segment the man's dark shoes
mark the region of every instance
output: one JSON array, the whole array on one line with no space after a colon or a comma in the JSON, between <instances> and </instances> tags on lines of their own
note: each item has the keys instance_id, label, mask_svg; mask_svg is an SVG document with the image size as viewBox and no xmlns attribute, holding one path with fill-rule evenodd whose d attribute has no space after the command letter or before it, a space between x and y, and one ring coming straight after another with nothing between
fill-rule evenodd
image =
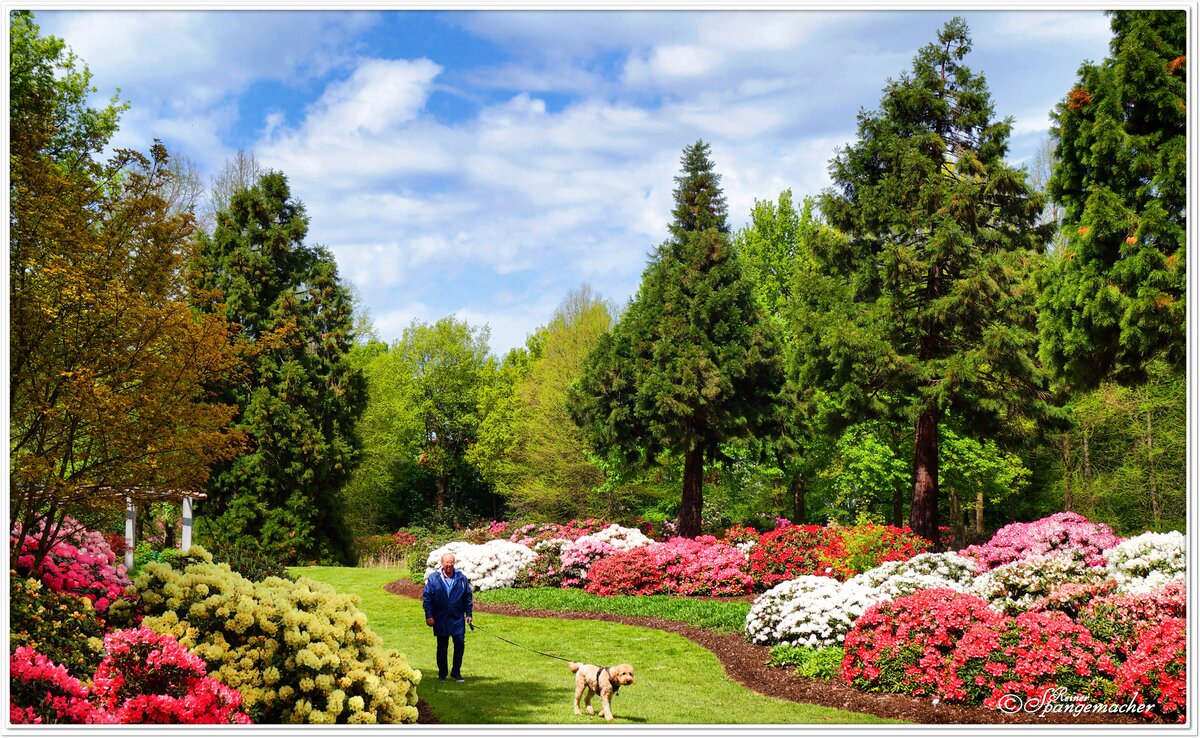
<instances>
[{"instance_id":1,"label":"man's dark shoes","mask_svg":"<svg viewBox=\"0 0 1200 738\"><path fill-rule=\"evenodd\" d=\"M455 681L460 683L465 682L465 679L460 675L451 675L451 678Z\"/></svg>"}]
</instances>

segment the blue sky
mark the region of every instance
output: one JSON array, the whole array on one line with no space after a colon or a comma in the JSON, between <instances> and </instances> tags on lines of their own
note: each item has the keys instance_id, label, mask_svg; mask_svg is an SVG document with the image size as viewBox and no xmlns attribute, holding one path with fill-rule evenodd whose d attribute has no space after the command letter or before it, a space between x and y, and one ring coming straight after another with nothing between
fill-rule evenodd
<instances>
[{"instance_id":1,"label":"blue sky","mask_svg":"<svg viewBox=\"0 0 1200 738\"><path fill-rule=\"evenodd\" d=\"M209 177L239 149L252 150L262 165L283 171L311 216L310 240L331 247L343 278L355 286L381 337L393 341L413 319L431 322L451 313L476 325L489 324L493 351L501 355L546 321L569 291L586 282L621 305L636 291L648 252L665 238L680 150L700 137L710 142L736 228L744 224L753 202L791 188L798 199L828 186L827 165L836 148L853 142L857 111L876 108L885 81L908 70L912 57L953 14L967 18L975 48L966 63L987 77L998 116L1015 119L1009 160L1024 165L1048 132L1050 111L1072 86L1080 63L1105 57L1111 32L1102 11L897 10L837 12L798 9L784 12L447 11L36 11L43 32L61 37L91 66L101 99L117 89L132 106L113 145L145 149L155 137L187 156Z\"/></svg>"}]
</instances>

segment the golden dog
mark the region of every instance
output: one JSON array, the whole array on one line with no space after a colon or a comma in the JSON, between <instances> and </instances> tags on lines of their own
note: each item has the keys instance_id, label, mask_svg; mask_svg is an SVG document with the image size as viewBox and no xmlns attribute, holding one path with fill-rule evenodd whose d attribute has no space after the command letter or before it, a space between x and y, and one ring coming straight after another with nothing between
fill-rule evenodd
<instances>
[{"instance_id":1,"label":"golden dog","mask_svg":"<svg viewBox=\"0 0 1200 738\"><path fill-rule=\"evenodd\" d=\"M568 662L569 669L576 674L574 702L574 714L580 714L580 697L584 695L584 706L588 714L596 714L590 703L592 696L598 694L601 699L602 716L608 721L612 721L611 698L616 694L620 687L632 684L634 680L633 667L628 664L622 664L611 667L604 667L576 662Z\"/></svg>"}]
</instances>

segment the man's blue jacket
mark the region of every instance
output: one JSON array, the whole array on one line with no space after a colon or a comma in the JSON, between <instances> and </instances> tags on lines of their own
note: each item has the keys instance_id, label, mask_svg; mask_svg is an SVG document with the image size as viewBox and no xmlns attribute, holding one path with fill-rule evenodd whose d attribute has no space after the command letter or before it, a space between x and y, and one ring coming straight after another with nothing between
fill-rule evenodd
<instances>
[{"instance_id":1,"label":"man's blue jacket","mask_svg":"<svg viewBox=\"0 0 1200 738\"><path fill-rule=\"evenodd\" d=\"M438 636L462 636L465 632L465 616L472 616L473 598L470 583L461 571L455 570L453 577L448 583L439 568L427 577L423 593L423 605L426 618L434 618L434 634Z\"/></svg>"}]
</instances>

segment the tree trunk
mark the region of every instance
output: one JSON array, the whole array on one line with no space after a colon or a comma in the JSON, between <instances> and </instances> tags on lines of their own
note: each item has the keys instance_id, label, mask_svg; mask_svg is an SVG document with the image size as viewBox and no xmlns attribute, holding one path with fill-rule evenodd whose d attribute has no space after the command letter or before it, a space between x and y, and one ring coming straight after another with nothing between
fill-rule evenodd
<instances>
[{"instance_id":1,"label":"tree trunk","mask_svg":"<svg viewBox=\"0 0 1200 738\"><path fill-rule=\"evenodd\" d=\"M793 515L792 519L795 524L802 525L806 523L806 488L803 479L798 476L791 481L791 487L793 506Z\"/></svg>"},{"instance_id":2,"label":"tree trunk","mask_svg":"<svg viewBox=\"0 0 1200 738\"><path fill-rule=\"evenodd\" d=\"M965 526L961 500L957 489L951 487L947 490L950 506L950 520L951 548L956 551L965 547Z\"/></svg>"},{"instance_id":3,"label":"tree trunk","mask_svg":"<svg viewBox=\"0 0 1200 738\"><path fill-rule=\"evenodd\" d=\"M679 536L689 538L695 538L701 534L701 516L703 500L703 449L696 447L686 452L681 504L679 522Z\"/></svg>"},{"instance_id":4,"label":"tree trunk","mask_svg":"<svg viewBox=\"0 0 1200 738\"><path fill-rule=\"evenodd\" d=\"M1064 433L1062 438L1061 451L1061 458L1063 470L1064 511L1073 511L1073 504L1071 484L1072 473L1073 474L1070 464L1070 433Z\"/></svg>"},{"instance_id":5,"label":"tree trunk","mask_svg":"<svg viewBox=\"0 0 1200 738\"><path fill-rule=\"evenodd\" d=\"M437 478L436 495L436 510L439 515L445 511L445 501L446 479L444 474L439 474Z\"/></svg>"},{"instance_id":6,"label":"tree trunk","mask_svg":"<svg viewBox=\"0 0 1200 738\"><path fill-rule=\"evenodd\" d=\"M894 489L892 499L892 509L893 525L897 527L903 527L905 523L904 518L904 490L898 487Z\"/></svg>"},{"instance_id":7,"label":"tree trunk","mask_svg":"<svg viewBox=\"0 0 1200 738\"><path fill-rule=\"evenodd\" d=\"M1147 460L1147 464L1149 476L1149 488L1150 498L1154 528L1156 531L1160 529L1161 515L1154 472L1152 430L1152 425L1151 412L1147 410L1146 419L1146 426L1147 434L1146 438Z\"/></svg>"},{"instance_id":8,"label":"tree trunk","mask_svg":"<svg viewBox=\"0 0 1200 738\"><path fill-rule=\"evenodd\" d=\"M983 532L983 519L984 497L984 493L981 491L977 493L976 504L974 513L975 517L974 531L976 535L981 537Z\"/></svg>"},{"instance_id":9,"label":"tree trunk","mask_svg":"<svg viewBox=\"0 0 1200 738\"><path fill-rule=\"evenodd\" d=\"M934 551L942 551L938 533L938 410L934 408L925 411L917 419L914 444L913 489L910 510L910 526L912 531L932 541Z\"/></svg>"}]
</instances>

